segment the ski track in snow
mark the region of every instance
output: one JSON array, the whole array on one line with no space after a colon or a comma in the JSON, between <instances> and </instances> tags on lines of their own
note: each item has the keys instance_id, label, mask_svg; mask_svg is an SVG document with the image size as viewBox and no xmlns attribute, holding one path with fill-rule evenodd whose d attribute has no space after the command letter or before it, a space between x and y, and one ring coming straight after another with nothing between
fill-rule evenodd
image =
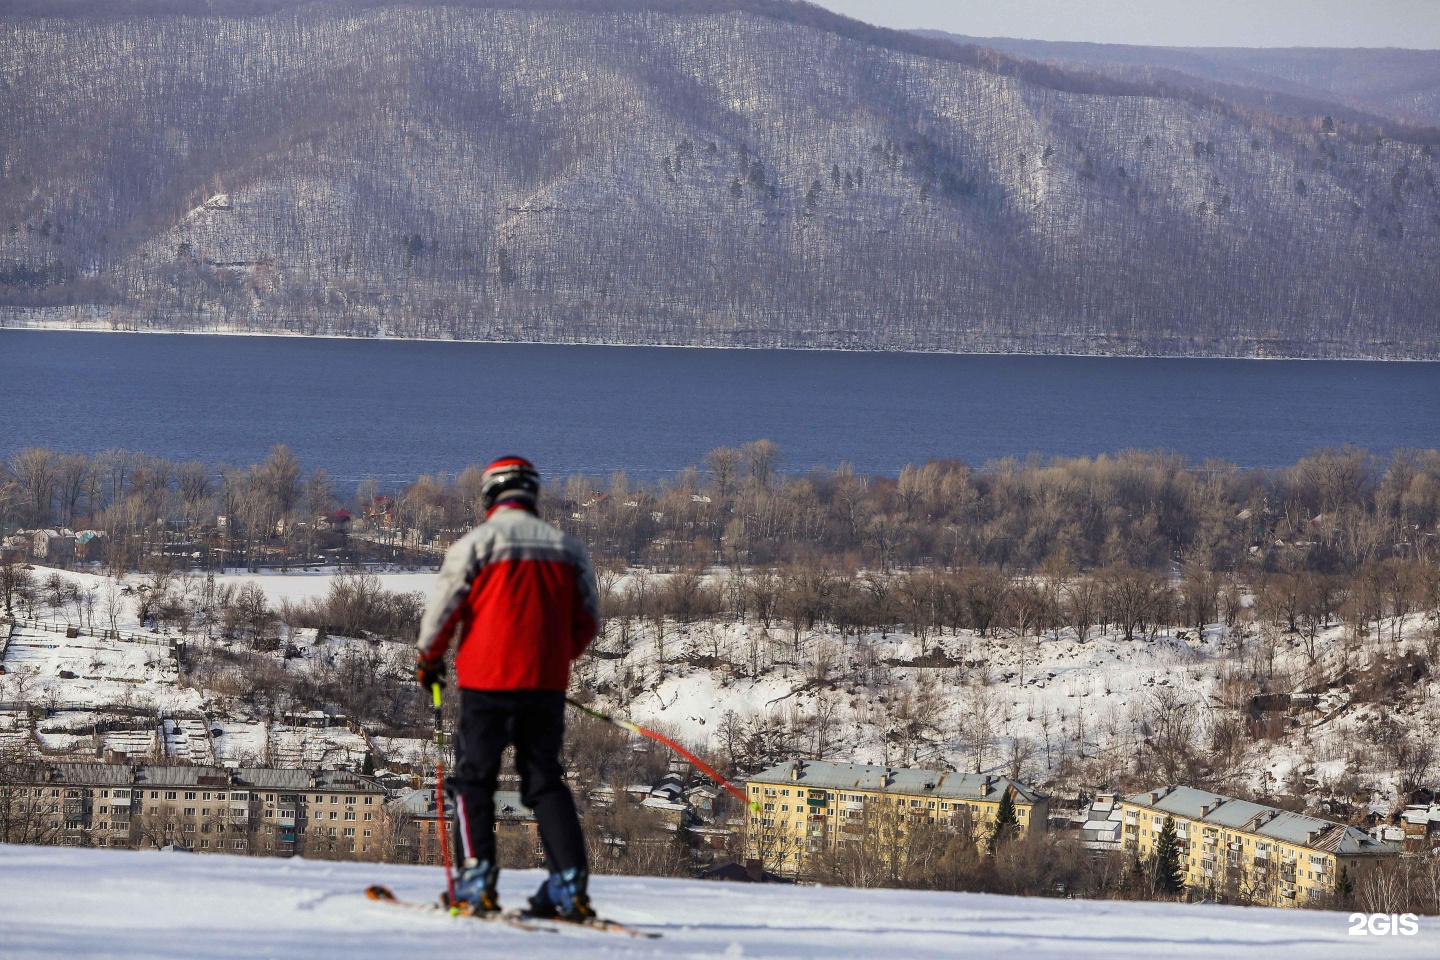
<instances>
[{"instance_id":1,"label":"ski track in snow","mask_svg":"<svg viewBox=\"0 0 1440 960\"><path fill-rule=\"evenodd\" d=\"M589 931L534 933L371 903L361 892L369 883L384 882L404 898L429 899L443 886L438 868L149 852L0 846L0 955L6 959L103 958L110 960L255 960L290 958L309 960L508 957L547 960L584 955L607 958L916 958L1024 956L1028 960L1103 958L1266 960L1348 958L1432 958L1440 955L1440 918L1421 918L1417 936L1352 937L1345 914L1221 906L1078 901L929 892L759 886L637 877L596 877L591 890L603 914L665 934L660 940L643 941ZM509 871L501 876L502 899L517 906L541 879L538 871Z\"/></svg>"}]
</instances>

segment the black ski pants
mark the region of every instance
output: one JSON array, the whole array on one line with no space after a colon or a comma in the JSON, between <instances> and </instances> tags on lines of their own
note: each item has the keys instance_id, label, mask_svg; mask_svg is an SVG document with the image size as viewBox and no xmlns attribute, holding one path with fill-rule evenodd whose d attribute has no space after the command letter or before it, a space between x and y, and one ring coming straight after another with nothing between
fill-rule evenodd
<instances>
[{"instance_id":1,"label":"black ski pants","mask_svg":"<svg viewBox=\"0 0 1440 960\"><path fill-rule=\"evenodd\" d=\"M560 755L564 732L565 693L548 691L482 691L461 689L461 695L455 769L446 781L455 809L455 848L457 860L496 861L494 793L497 785L502 755L507 745L513 744L523 803L534 811L548 867L553 871L587 867L585 844L572 794L564 781Z\"/></svg>"}]
</instances>

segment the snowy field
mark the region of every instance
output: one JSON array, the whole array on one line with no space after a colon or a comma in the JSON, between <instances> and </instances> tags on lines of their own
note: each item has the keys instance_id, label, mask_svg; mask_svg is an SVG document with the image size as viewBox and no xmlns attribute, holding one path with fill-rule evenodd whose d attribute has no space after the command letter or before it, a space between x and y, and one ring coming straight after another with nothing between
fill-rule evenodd
<instances>
[{"instance_id":1,"label":"snowy field","mask_svg":"<svg viewBox=\"0 0 1440 960\"><path fill-rule=\"evenodd\" d=\"M438 868L176 854L0 846L0 955L6 959L111 958L118 960L284 960L392 960L396 958L525 957L529 960L586 956L610 958L873 958L901 960L1020 957L1030 960L1146 958L1225 960L1325 960L1329 958L1433 958L1440 955L1440 920L1422 917L1415 936L1350 937L1345 914L1212 906L1073 901L940 893L780 887L604 876L594 882L594 899L605 914L664 934L660 940L638 940L594 932L535 933L371 903L360 892L370 883L383 882L406 898L431 898L443 882ZM517 906L541 879L538 871L504 873L501 897Z\"/></svg>"},{"instance_id":2,"label":"snowy field","mask_svg":"<svg viewBox=\"0 0 1440 960\"><path fill-rule=\"evenodd\" d=\"M273 604L285 599L293 601L327 595L336 573L343 572L335 568L323 568L318 570L297 572L232 573L216 576L216 584L232 584L238 588L249 582L256 582L262 589ZM376 573L384 589L399 593L421 592L428 598L434 588L438 575L434 572L387 572Z\"/></svg>"},{"instance_id":3,"label":"snowy field","mask_svg":"<svg viewBox=\"0 0 1440 960\"><path fill-rule=\"evenodd\" d=\"M171 711L199 710L202 698L196 691L176 686L179 670L168 644L119 641L91 636L68 638L61 632L23 627L16 629L2 657L10 679L6 686L10 698L78 705L137 705ZM62 671L73 676L62 677Z\"/></svg>"}]
</instances>

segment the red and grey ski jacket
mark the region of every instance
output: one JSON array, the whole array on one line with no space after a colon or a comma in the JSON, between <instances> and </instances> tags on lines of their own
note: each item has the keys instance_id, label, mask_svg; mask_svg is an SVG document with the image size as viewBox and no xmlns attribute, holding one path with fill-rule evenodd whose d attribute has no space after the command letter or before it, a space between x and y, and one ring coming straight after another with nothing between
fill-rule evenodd
<instances>
[{"instance_id":1,"label":"red and grey ski jacket","mask_svg":"<svg viewBox=\"0 0 1440 960\"><path fill-rule=\"evenodd\" d=\"M502 502L491 510L486 521L453 545L444 559L437 588L422 619L418 646L421 659L433 664L440 662L453 638L458 638L455 673L460 688L490 691L519 690L566 691L571 664L595 637L599 619L597 587L588 555L581 542L539 519L521 504Z\"/></svg>"}]
</instances>

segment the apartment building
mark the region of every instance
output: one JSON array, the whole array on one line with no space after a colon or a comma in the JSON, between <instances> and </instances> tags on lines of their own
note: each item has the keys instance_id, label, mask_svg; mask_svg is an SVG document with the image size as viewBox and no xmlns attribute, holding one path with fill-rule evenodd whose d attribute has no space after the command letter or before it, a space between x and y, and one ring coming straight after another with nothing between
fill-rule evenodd
<instances>
[{"instance_id":1,"label":"apartment building","mask_svg":"<svg viewBox=\"0 0 1440 960\"><path fill-rule=\"evenodd\" d=\"M434 787L410 791L386 805L394 824L394 856L400 862L434 865L441 862L439 811ZM516 838L535 864L539 864L544 855L534 811L523 804L519 791L497 790L494 795L495 827L497 838L502 843L507 838ZM447 817L453 822L454 810L447 805ZM507 866L527 866L507 862Z\"/></svg>"},{"instance_id":2,"label":"apartment building","mask_svg":"<svg viewBox=\"0 0 1440 960\"><path fill-rule=\"evenodd\" d=\"M763 771L747 780L747 796L762 809L747 816L747 857L764 860L766 867L788 877L803 873L805 859L836 844L862 840L881 820L894 819L897 824L932 823L968 831L979 843L990 836L1003 796L1010 794L1021 834L1046 829L1048 798L1033 789L1003 777L819 761L792 761Z\"/></svg>"},{"instance_id":3,"label":"apartment building","mask_svg":"<svg viewBox=\"0 0 1440 960\"><path fill-rule=\"evenodd\" d=\"M13 778L4 798L16 811L38 820L44 831L36 835L56 844L134 848L177 846L196 851L288 856L297 854L342 858L378 856L384 823L385 788L371 779L344 771L311 771L291 769L67 763L34 763L27 777Z\"/></svg>"},{"instance_id":4,"label":"apartment building","mask_svg":"<svg viewBox=\"0 0 1440 960\"><path fill-rule=\"evenodd\" d=\"M1273 906L1298 906L1335 892L1342 869L1352 881L1383 859L1399 854L1398 846L1378 841L1357 828L1184 786L1168 786L1121 800L1123 849L1142 858L1151 857L1167 816L1174 820L1187 887L1204 895L1226 895Z\"/></svg>"}]
</instances>

